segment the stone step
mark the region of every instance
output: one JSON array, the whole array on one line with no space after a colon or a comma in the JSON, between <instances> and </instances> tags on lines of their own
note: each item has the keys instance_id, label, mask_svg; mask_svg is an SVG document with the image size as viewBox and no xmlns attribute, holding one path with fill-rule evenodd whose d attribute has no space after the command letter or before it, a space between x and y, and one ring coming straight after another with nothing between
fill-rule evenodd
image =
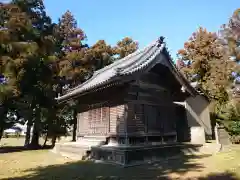
<instances>
[{"instance_id":1,"label":"stone step","mask_svg":"<svg viewBox=\"0 0 240 180\"><path fill-rule=\"evenodd\" d=\"M81 145L85 145L91 147L92 146L96 146L100 145L105 144L106 140L107 139L100 139L86 138L81 138L79 139L78 139L76 143L81 146Z\"/></svg>"},{"instance_id":2,"label":"stone step","mask_svg":"<svg viewBox=\"0 0 240 180\"><path fill-rule=\"evenodd\" d=\"M222 146L220 145L222 144L212 143L207 143L201 146L189 147L184 148L183 150L184 154L188 155L192 155L207 154L214 154L220 151Z\"/></svg>"},{"instance_id":3,"label":"stone step","mask_svg":"<svg viewBox=\"0 0 240 180\"><path fill-rule=\"evenodd\" d=\"M83 146L76 146L76 143L65 143L61 144L56 143L56 144L53 150L51 151L53 152L72 159L80 160L84 159L87 155L87 154L90 149L89 147Z\"/></svg>"},{"instance_id":4,"label":"stone step","mask_svg":"<svg viewBox=\"0 0 240 180\"><path fill-rule=\"evenodd\" d=\"M220 151L221 149L221 144L213 143L206 143L206 144L202 146L199 150L200 153L205 154L214 154Z\"/></svg>"},{"instance_id":5,"label":"stone step","mask_svg":"<svg viewBox=\"0 0 240 180\"><path fill-rule=\"evenodd\" d=\"M89 139L84 138L76 140L79 142L80 141L92 142L105 141L107 139Z\"/></svg>"},{"instance_id":6,"label":"stone step","mask_svg":"<svg viewBox=\"0 0 240 180\"><path fill-rule=\"evenodd\" d=\"M99 141L106 140L107 137L103 136L102 137L90 136L84 136L82 137L78 137L78 140L91 140L96 141L101 140Z\"/></svg>"},{"instance_id":7,"label":"stone step","mask_svg":"<svg viewBox=\"0 0 240 180\"><path fill-rule=\"evenodd\" d=\"M57 153L63 156L76 160L80 160L87 159L89 156L90 151L94 151L95 148L96 152L100 151L105 151L103 152L107 153L115 151L114 148L106 146L92 146L79 144L78 142L70 142L66 143L56 143L55 147L53 150L53 152ZM207 143L204 145L193 145L189 144L178 146L166 147L162 147L162 149L159 149L159 152L163 151L164 148L165 149L169 152L166 152L166 156L173 156L175 155L184 153L185 155L189 155L210 154L214 154L220 151L222 146L220 144L214 143ZM118 149L116 152L120 153L121 149L120 147L114 147ZM144 147L140 150L142 151L146 147ZM132 151L131 147L128 151ZM91 147L96 147L92 149ZM139 151L139 149L135 152Z\"/></svg>"},{"instance_id":8,"label":"stone step","mask_svg":"<svg viewBox=\"0 0 240 180\"><path fill-rule=\"evenodd\" d=\"M91 147L98 146L105 143L106 139L107 138L100 138L88 137L78 138L77 142L73 142L57 143L56 144L53 150L53 152L57 153L61 155L66 156L73 159L82 159L86 157L87 156L87 152L91 150Z\"/></svg>"}]
</instances>

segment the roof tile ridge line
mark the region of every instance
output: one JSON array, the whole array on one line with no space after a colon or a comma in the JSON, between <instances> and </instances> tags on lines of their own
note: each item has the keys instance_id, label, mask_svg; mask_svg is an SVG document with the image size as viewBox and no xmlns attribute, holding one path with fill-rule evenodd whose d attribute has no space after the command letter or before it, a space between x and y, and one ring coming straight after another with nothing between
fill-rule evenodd
<instances>
[{"instance_id":1,"label":"roof tile ridge line","mask_svg":"<svg viewBox=\"0 0 240 180\"><path fill-rule=\"evenodd\" d=\"M136 59L132 59L132 61L130 61L130 62L126 64L121 66L121 67L115 69L115 73L118 74L120 73L120 75L122 71L126 71L130 69L135 68L135 67L140 65L141 64L142 64L143 59L149 59L147 58L157 50L153 49L153 48L157 46L153 46L151 47L150 47L146 50L145 48L145 52L142 53L140 57L137 58L137 62L136 63Z\"/></svg>"},{"instance_id":2,"label":"roof tile ridge line","mask_svg":"<svg viewBox=\"0 0 240 180\"><path fill-rule=\"evenodd\" d=\"M139 54L143 52L148 48L157 44L157 41L156 40L154 41L149 45L144 48L141 49L136 51L133 53L132 53L125 57L118 60L116 61L119 63L114 64L114 62L111 64L97 71L99 72L95 73L94 73L92 77L83 83L69 90L66 94L67 94L83 86L91 81L96 78L97 74L98 76L103 71L110 70L108 69L113 68L121 63L122 63L123 58L124 60L129 59L129 58Z\"/></svg>"},{"instance_id":3,"label":"roof tile ridge line","mask_svg":"<svg viewBox=\"0 0 240 180\"><path fill-rule=\"evenodd\" d=\"M118 59L114 62L111 64L107 66L105 66L109 68L105 68L105 67L94 72L97 74L101 73L101 72L110 68L110 65L112 67L118 65L123 61L127 60L127 59L132 57L133 56L140 54L143 50L142 48L141 50L137 50L134 52L124 57L125 58Z\"/></svg>"},{"instance_id":4,"label":"roof tile ridge line","mask_svg":"<svg viewBox=\"0 0 240 180\"><path fill-rule=\"evenodd\" d=\"M158 40L156 40L154 41L144 48L143 51L145 51L148 47L148 50L143 56L146 55L147 52L148 54L151 49L152 47L153 49L153 47L158 45ZM132 67L130 65L134 64L132 63L128 64L121 67L116 70L116 71L120 71L124 69L124 72L127 68L128 69ZM142 56L141 57L138 59L142 59Z\"/></svg>"},{"instance_id":5,"label":"roof tile ridge line","mask_svg":"<svg viewBox=\"0 0 240 180\"><path fill-rule=\"evenodd\" d=\"M137 69L138 70L148 65L158 54L162 52L162 51L165 47L165 43L161 44L161 45L153 54L149 56L147 60L143 63L141 64L140 68L136 68L131 70L131 71L124 73L125 74L129 74L133 72Z\"/></svg>"},{"instance_id":6,"label":"roof tile ridge line","mask_svg":"<svg viewBox=\"0 0 240 180\"><path fill-rule=\"evenodd\" d=\"M155 56L159 53L160 53L165 46L165 43L161 44L161 46L159 47L156 46L158 45L158 41L155 41L153 42L149 45L141 50L139 51L142 52L147 48L151 49L150 48L152 45L152 47L155 46L157 47L156 52L155 50L147 59L148 59L146 62L149 62L147 61L151 58L157 57ZM68 97L68 94L70 94L74 92L72 91L79 89L77 88L81 88L81 86L83 86L95 78L96 78L96 76L94 77L92 76L91 78L83 83L72 89L68 91L68 93L67 93L62 96L61 96L58 98L56 99L61 99L65 97ZM109 80L106 80L100 83L98 83L87 88L85 88L85 90L91 88L95 87L104 83ZM132 73L132 71L128 72L130 73L124 73L127 74ZM119 60L121 60L120 58ZM143 63L145 64L147 64L145 63Z\"/></svg>"},{"instance_id":7,"label":"roof tile ridge line","mask_svg":"<svg viewBox=\"0 0 240 180\"><path fill-rule=\"evenodd\" d=\"M131 73L136 69L137 69L137 70L142 68L150 63L151 63L152 60L160 53L161 53L161 51L165 48L166 44L164 41L162 44L161 43L159 48L159 43L155 45L158 45L155 47L157 47L155 51L150 55L147 57L145 62L139 63L141 64L137 66L137 65L133 67L131 71L129 73ZM128 74L128 72L127 73L125 69L125 74ZM136 68L137 67L138 67L140 68ZM129 67L128 69L130 69Z\"/></svg>"},{"instance_id":8,"label":"roof tile ridge line","mask_svg":"<svg viewBox=\"0 0 240 180\"><path fill-rule=\"evenodd\" d=\"M83 86L88 83L94 79L100 74L103 72L113 68L123 62L119 62L121 61L124 59L125 61L128 57L129 58L135 55L136 55L140 54L143 50L144 49L140 50L131 54L130 53L129 55L123 58L116 61L120 61L117 63L113 65L113 63L108 66L105 66L108 68L105 68L105 67L97 71L97 73L95 72L91 78L81 84L80 84L77 86L73 88L68 91L69 93ZM128 56L130 55L132 56ZM112 64L113 66L111 66Z\"/></svg>"},{"instance_id":9,"label":"roof tile ridge line","mask_svg":"<svg viewBox=\"0 0 240 180\"><path fill-rule=\"evenodd\" d=\"M117 60L111 64L103 68L98 70L98 71L95 72L95 75L97 75L103 71L107 70L111 68L113 68L118 65L130 58L139 54L143 52L148 48L150 48L150 47L155 45L156 43L156 41L153 42L141 49L139 49L123 58Z\"/></svg>"},{"instance_id":10,"label":"roof tile ridge line","mask_svg":"<svg viewBox=\"0 0 240 180\"><path fill-rule=\"evenodd\" d=\"M120 74L123 74L128 72L126 71L131 71L131 69L136 69L137 67L141 67L142 64L144 64L144 62L148 61L148 60L151 56L155 54L158 49L156 45L155 47L153 47L149 50L151 51L149 51L144 54L146 56L142 56L139 61L134 64L131 65L133 66L128 66L119 70L118 70Z\"/></svg>"}]
</instances>

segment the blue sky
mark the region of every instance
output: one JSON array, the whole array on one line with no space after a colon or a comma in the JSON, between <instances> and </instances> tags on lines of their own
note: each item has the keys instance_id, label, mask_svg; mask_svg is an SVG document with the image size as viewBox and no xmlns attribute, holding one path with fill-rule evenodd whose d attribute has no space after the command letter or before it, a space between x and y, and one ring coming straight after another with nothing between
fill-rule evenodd
<instances>
[{"instance_id":1,"label":"blue sky","mask_svg":"<svg viewBox=\"0 0 240 180\"><path fill-rule=\"evenodd\" d=\"M60 0L45 0L46 10L55 22L66 10L70 10L78 21L78 25L84 30L88 37L88 42L90 45L101 39L106 40L109 44L114 45L119 40L126 36L129 36L138 41L141 48L155 40L160 36L165 36L168 48L174 58L178 49L182 48L184 43L195 30L200 26L206 27L209 31L217 31L222 24L227 22L235 9L239 8L239 0L200 0L165 0L167 1L159 0Z\"/></svg>"}]
</instances>

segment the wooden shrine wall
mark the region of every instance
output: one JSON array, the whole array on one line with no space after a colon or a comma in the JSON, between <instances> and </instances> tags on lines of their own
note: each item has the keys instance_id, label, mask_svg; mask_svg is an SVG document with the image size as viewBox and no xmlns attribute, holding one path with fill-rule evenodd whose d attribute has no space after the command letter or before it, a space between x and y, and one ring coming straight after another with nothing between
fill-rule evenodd
<instances>
[{"instance_id":1,"label":"wooden shrine wall","mask_svg":"<svg viewBox=\"0 0 240 180\"><path fill-rule=\"evenodd\" d=\"M176 100L174 94L178 97L181 95L181 86L176 83L177 81L172 79L172 77L166 69L157 67L155 70L144 74L135 81L120 87L115 86L95 93L92 93L80 99L81 105L84 106L79 113L78 118L78 136L89 135L125 135L126 132L128 136L135 135L143 135L176 133L176 115L174 100ZM162 75L157 72L164 72Z\"/></svg>"},{"instance_id":2,"label":"wooden shrine wall","mask_svg":"<svg viewBox=\"0 0 240 180\"><path fill-rule=\"evenodd\" d=\"M78 136L90 135L94 136L103 135L103 136L112 135L119 135L124 134L125 130L124 119L125 113L124 115L125 110L124 99L124 92L125 94L124 88L118 88L110 90L111 89L100 92L96 94L92 94L86 101L81 102L86 104L80 105L81 109L78 115Z\"/></svg>"},{"instance_id":3,"label":"wooden shrine wall","mask_svg":"<svg viewBox=\"0 0 240 180\"><path fill-rule=\"evenodd\" d=\"M135 82L130 85L127 97L128 104L127 105L128 109L127 114L128 114L127 123L127 131L128 135L142 135L167 134L176 133L176 121L175 106L173 103L173 99L170 92L164 81L161 82L159 76L153 73L146 73L142 78Z\"/></svg>"}]
</instances>

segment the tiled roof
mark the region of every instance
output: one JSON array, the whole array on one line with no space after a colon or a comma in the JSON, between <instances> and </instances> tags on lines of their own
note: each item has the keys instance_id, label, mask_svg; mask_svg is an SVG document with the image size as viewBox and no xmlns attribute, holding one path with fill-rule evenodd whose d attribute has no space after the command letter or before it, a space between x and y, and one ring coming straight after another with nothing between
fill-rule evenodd
<instances>
[{"instance_id":1,"label":"tiled roof","mask_svg":"<svg viewBox=\"0 0 240 180\"><path fill-rule=\"evenodd\" d=\"M85 82L78 86L70 90L64 95L57 98L56 99L56 100L61 101L63 101L76 95L81 94L105 84L110 84L108 83L112 82L118 78L118 77L131 74L139 71L147 67L155 61L157 56L162 53L165 48L165 43L163 43L163 41L162 37L160 38L141 50L139 50L129 55L124 58L117 60L111 64L95 72L91 78ZM172 62L168 62L171 68L174 72L173 72L179 81L185 86L186 86L188 90L190 86L194 92L194 89L181 75L178 71L175 66Z\"/></svg>"},{"instance_id":2,"label":"tiled roof","mask_svg":"<svg viewBox=\"0 0 240 180\"><path fill-rule=\"evenodd\" d=\"M67 93L64 95L57 98L60 101L64 99L75 95L78 94L84 93L84 92L94 88L98 87L119 76L123 75L127 75L135 72L140 70L145 67L154 60L155 57L164 49L165 45L164 42L160 44L159 40L152 42L149 46L148 46L141 50L137 50L137 51L129 55L124 58L117 60L111 64L99 70L94 72L93 76L88 80L80 85L72 89Z\"/></svg>"}]
</instances>

